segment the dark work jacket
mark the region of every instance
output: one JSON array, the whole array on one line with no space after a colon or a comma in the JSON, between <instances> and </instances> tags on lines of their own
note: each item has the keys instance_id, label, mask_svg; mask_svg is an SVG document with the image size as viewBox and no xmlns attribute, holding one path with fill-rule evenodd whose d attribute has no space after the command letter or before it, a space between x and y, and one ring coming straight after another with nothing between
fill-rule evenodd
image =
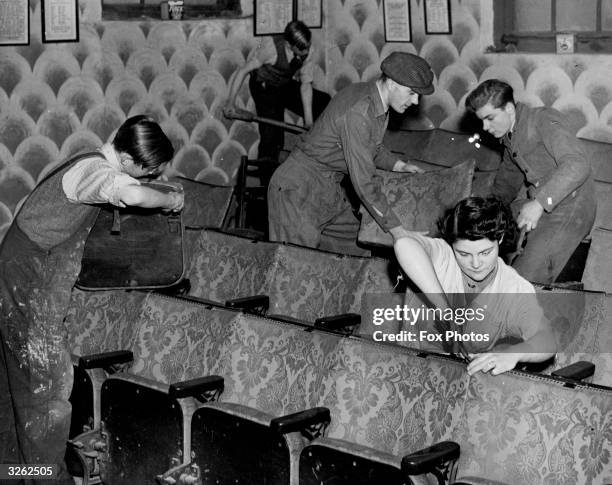
<instances>
[{"instance_id":1,"label":"dark work jacket","mask_svg":"<svg viewBox=\"0 0 612 485\"><path fill-rule=\"evenodd\" d=\"M339 183L345 174L349 174L353 187L361 202L385 232L402 224L381 189L380 180L376 174L376 168L391 171L399 158L382 145L388 122L387 108L383 103L375 81L351 84L336 94L310 131L302 136L291 156L322 174L331 174Z\"/></svg>"},{"instance_id":2,"label":"dark work jacket","mask_svg":"<svg viewBox=\"0 0 612 485\"><path fill-rule=\"evenodd\" d=\"M504 202L509 203L518 198L528 198L538 200L546 212L551 212L560 204L565 204L581 198L582 193L593 192L594 188L590 164L584 153L582 144L568 128L563 119L563 114L554 109L543 107L534 108L518 103L516 107L516 120L512 132L503 137L504 151L502 162L493 184L493 193L501 197Z\"/></svg>"}]
</instances>

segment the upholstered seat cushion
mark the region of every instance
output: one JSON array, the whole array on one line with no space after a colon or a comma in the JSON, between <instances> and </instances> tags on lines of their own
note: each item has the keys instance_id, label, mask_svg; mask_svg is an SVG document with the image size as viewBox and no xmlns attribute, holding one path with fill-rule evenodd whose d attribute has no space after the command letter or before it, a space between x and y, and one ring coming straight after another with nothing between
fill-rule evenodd
<instances>
[{"instance_id":1,"label":"upholstered seat cushion","mask_svg":"<svg viewBox=\"0 0 612 485\"><path fill-rule=\"evenodd\" d=\"M433 234L437 220L442 216L445 210L452 207L460 200L470 195L475 166L475 162L471 160L446 169L420 174L412 174L392 172L378 170L377 174L382 184L382 192L406 229L414 231L428 231ZM362 220L358 239L361 243L388 246L392 245L392 238L390 234L384 232L368 212L362 208Z\"/></svg>"}]
</instances>

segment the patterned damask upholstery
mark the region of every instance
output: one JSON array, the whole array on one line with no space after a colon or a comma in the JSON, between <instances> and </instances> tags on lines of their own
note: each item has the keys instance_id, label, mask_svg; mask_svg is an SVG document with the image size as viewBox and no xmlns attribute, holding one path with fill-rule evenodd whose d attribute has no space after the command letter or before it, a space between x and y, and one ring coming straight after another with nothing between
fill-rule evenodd
<instances>
[{"instance_id":1,"label":"patterned damask upholstery","mask_svg":"<svg viewBox=\"0 0 612 485\"><path fill-rule=\"evenodd\" d=\"M334 391L327 394L321 402L330 408L332 415L332 424L328 433L328 438L345 440L396 455L401 456L450 437L452 429L458 424L463 408L467 383L467 376L464 365L454 361L425 358L405 348L346 338L343 342L340 353Z\"/></svg>"},{"instance_id":2,"label":"patterned damask upholstery","mask_svg":"<svg viewBox=\"0 0 612 485\"><path fill-rule=\"evenodd\" d=\"M461 423L453 432L453 440L462 444L457 479L476 484L502 483L512 485L555 484L608 484L612 478L612 464L609 451L612 445L612 391L583 386L571 388L545 378L521 373L513 372L499 376L477 373L470 380Z\"/></svg>"},{"instance_id":3,"label":"patterned damask upholstery","mask_svg":"<svg viewBox=\"0 0 612 485\"><path fill-rule=\"evenodd\" d=\"M138 333L134 348L134 362L129 371L132 374L163 383L169 383L211 375L226 375L228 367L227 354L229 340L235 329L238 313L221 309L214 309L201 305L159 295L152 294L143 305L138 321Z\"/></svg>"},{"instance_id":4,"label":"patterned damask upholstery","mask_svg":"<svg viewBox=\"0 0 612 485\"><path fill-rule=\"evenodd\" d=\"M612 334L609 323L609 312L612 306L612 296L605 293L563 289L545 288L537 286L538 299L546 316L550 321L559 346L556 358L553 365L545 372L551 372L581 360L592 362L595 366L595 373L589 382L612 387L612 377L610 373L612 366Z\"/></svg>"},{"instance_id":5,"label":"patterned damask upholstery","mask_svg":"<svg viewBox=\"0 0 612 485\"><path fill-rule=\"evenodd\" d=\"M189 265L186 276L191 281L191 288L190 295L219 302L224 302L229 299L266 293L273 269L273 262L278 245L272 243L258 242L249 239L203 230L196 244L195 255Z\"/></svg>"},{"instance_id":6,"label":"patterned damask upholstery","mask_svg":"<svg viewBox=\"0 0 612 485\"><path fill-rule=\"evenodd\" d=\"M361 304L357 292L358 285L363 281L365 268L369 262L367 258L356 257L333 254L290 245L279 245L276 255L274 270L268 292L271 298L269 314L287 315L311 322L320 317L352 312L360 314Z\"/></svg>"},{"instance_id":7,"label":"patterned damask upholstery","mask_svg":"<svg viewBox=\"0 0 612 485\"><path fill-rule=\"evenodd\" d=\"M311 323L317 318L345 313L361 313L363 296L367 292L392 292L398 269L389 267L389 263L383 259L341 255L296 246L277 243L257 242L237 236L211 231L203 231L197 243L195 255L187 272L191 285L190 295L222 303L229 299L264 294L270 297L270 305L268 314L285 316Z\"/></svg>"},{"instance_id":8,"label":"patterned damask upholstery","mask_svg":"<svg viewBox=\"0 0 612 485\"><path fill-rule=\"evenodd\" d=\"M606 294L604 306L601 309L603 318L599 320L600 323L597 330L597 335L594 348L594 360L596 363L596 371L593 379L595 383L599 383L608 386L612 387L612 326L609 322L609 317L612 313L612 295Z\"/></svg>"},{"instance_id":9,"label":"patterned damask upholstery","mask_svg":"<svg viewBox=\"0 0 612 485\"><path fill-rule=\"evenodd\" d=\"M75 288L72 293L70 306L67 312L65 322L67 328L70 347L72 353L79 356L117 350L132 350L138 330L137 322L147 293L132 291L105 291L93 292L79 290Z\"/></svg>"},{"instance_id":10,"label":"patterned damask upholstery","mask_svg":"<svg viewBox=\"0 0 612 485\"><path fill-rule=\"evenodd\" d=\"M319 332L307 332L301 327L165 296L135 292L76 292L67 318L73 329L80 328L73 322L82 322L81 335L74 338L75 349L114 349L134 340L135 362L127 373L160 390L169 382L215 373L225 377L225 392L219 402L204 405L210 412L201 416L218 416L266 427L272 418L315 406L328 406L333 418L327 437L316 440L318 448L332 449L341 454L369 459L399 467L398 457L441 440L451 439L462 445L457 479L475 483L531 484L536 483L606 483L612 475L612 466L607 451L612 445L612 390L583 385L568 387L547 377L514 372L495 377L479 373L468 378L464 364L452 360L418 354L410 349ZM553 312L566 319L599 320L597 346L610 344L610 332L603 316L610 305L610 298L588 292L577 296L586 303L567 314L577 302L563 294L569 306L544 310L555 319ZM292 461L305 442L294 434L287 440ZM560 327L572 326L559 319ZM594 298L601 303L594 305L588 301ZM112 378L127 382L129 377Z\"/></svg>"},{"instance_id":11,"label":"patterned damask upholstery","mask_svg":"<svg viewBox=\"0 0 612 485\"><path fill-rule=\"evenodd\" d=\"M436 234L436 222L443 215L444 211L471 194L475 162L471 160L442 170L420 174L407 174L377 170L377 175L381 178L382 192L406 229L416 231L428 231L432 234ZM362 208L362 220L358 240L365 244L373 244L387 246L392 246L392 238L390 234L384 232L367 211Z\"/></svg>"},{"instance_id":12,"label":"patterned damask upholstery","mask_svg":"<svg viewBox=\"0 0 612 485\"><path fill-rule=\"evenodd\" d=\"M332 334L306 332L303 328L247 314L241 314L229 343L230 372L226 376L226 389L221 400L242 404L276 416L292 413L318 405L320 394L331 391L338 358L338 348L341 344L341 337Z\"/></svg>"},{"instance_id":13,"label":"patterned damask upholstery","mask_svg":"<svg viewBox=\"0 0 612 485\"><path fill-rule=\"evenodd\" d=\"M266 483L297 483L295 474L290 471L297 465L298 453L307 440L295 431L282 436L269 427L273 418L309 409L317 404L320 393L332 388L340 337L335 335L310 333L300 327L241 313L236 322L220 357L229 368L222 374L225 379L225 389L219 401L200 405L193 415L191 441L195 460L212 484L220 476L237 483L254 476Z\"/></svg>"},{"instance_id":14,"label":"patterned damask upholstery","mask_svg":"<svg viewBox=\"0 0 612 485\"><path fill-rule=\"evenodd\" d=\"M388 466L398 471L402 456L451 438L453 429L460 422L468 380L463 364L454 361L427 358L404 348L347 338L343 341L335 374L333 390L322 396L321 404L330 408L332 419L329 431L325 437L317 439L302 452L300 478L305 483L317 483L316 476L323 477L332 470L337 470L331 475L349 477L355 470L341 470L343 460L338 460L337 456L346 455L380 464L384 467L369 469L369 473L390 473ZM309 459L318 464L316 469L303 466Z\"/></svg>"},{"instance_id":15,"label":"patterned damask upholstery","mask_svg":"<svg viewBox=\"0 0 612 485\"><path fill-rule=\"evenodd\" d=\"M335 391L327 395L322 402L332 410L332 424L327 435L304 449L302 456L314 454L319 465L318 476L324 476L324 469L335 469L340 477L338 456L344 454L397 467L402 455L442 439L449 439L461 445L457 477L458 481L476 484L588 483L593 484L609 483L612 473L612 465L608 451L612 445L612 389L582 385L566 387L563 382L532 374L510 372L500 376L478 373L468 378L464 364L437 357L421 358L408 351L404 353L393 348L346 339L341 349L335 381ZM322 452L325 447L337 453ZM335 463L324 462L335 458Z\"/></svg>"}]
</instances>

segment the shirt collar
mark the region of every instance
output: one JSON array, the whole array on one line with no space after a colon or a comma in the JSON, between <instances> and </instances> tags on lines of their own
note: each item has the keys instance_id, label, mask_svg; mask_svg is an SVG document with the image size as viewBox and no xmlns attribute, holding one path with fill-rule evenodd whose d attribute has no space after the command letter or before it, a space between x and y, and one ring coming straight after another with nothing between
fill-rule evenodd
<instances>
[{"instance_id":1,"label":"shirt collar","mask_svg":"<svg viewBox=\"0 0 612 485\"><path fill-rule=\"evenodd\" d=\"M508 133L510 139L514 137L519 126L519 119L524 109L524 105L521 103L516 103L515 106L515 116L514 123L509 134Z\"/></svg>"},{"instance_id":2,"label":"shirt collar","mask_svg":"<svg viewBox=\"0 0 612 485\"><path fill-rule=\"evenodd\" d=\"M383 102L382 95L379 85L376 81L372 81L372 87L371 92L373 100L374 100L375 114L377 117L386 115L389 109L389 106Z\"/></svg>"}]
</instances>

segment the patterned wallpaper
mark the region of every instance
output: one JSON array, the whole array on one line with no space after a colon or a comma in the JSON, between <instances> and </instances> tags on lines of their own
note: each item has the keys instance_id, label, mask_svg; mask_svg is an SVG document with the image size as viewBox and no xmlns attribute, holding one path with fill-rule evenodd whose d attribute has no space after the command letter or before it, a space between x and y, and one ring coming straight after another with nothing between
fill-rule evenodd
<instances>
[{"instance_id":1,"label":"patterned wallpaper","mask_svg":"<svg viewBox=\"0 0 612 485\"><path fill-rule=\"evenodd\" d=\"M0 47L0 238L4 234L19 204L52 166L77 151L93 148L106 141L127 116L144 112L158 119L176 147L174 167L186 176L221 184L233 184L240 154L257 155L258 134L255 124L225 120L221 113L230 79L258 41L252 34L252 18L181 22L165 21L100 22L100 6L97 0L80 0L81 22L79 43L42 44L40 32L40 0L31 0L31 41L29 46ZM324 29L313 30L316 53L315 85L333 94L347 84L377 77L381 59L396 49L420 54L430 62L436 75L436 93L421 100L420 113L428 125L453 130L461 130L464 98L479 81L496 76L511 82L519 98L531 104L553 106L567 113L580 136L612 143L612 56L484 54L490 34L492 0L451 0L453 35L424 35L423 0L411 0L413 43L385 43L381 0L324 0ZM250 110L255 108L245 81L238 102ZM253 12L248 0L243 0L245 13Z\"/></svg>"}]
</instances>

